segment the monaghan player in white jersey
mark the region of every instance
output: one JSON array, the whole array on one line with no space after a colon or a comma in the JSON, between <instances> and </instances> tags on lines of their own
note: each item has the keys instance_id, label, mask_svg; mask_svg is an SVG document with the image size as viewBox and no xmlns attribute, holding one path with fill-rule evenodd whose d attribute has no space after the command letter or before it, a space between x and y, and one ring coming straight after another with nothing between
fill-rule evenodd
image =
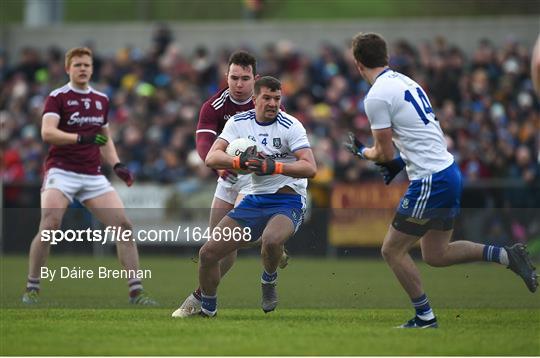
<instances>
[{"instance_id":1,"label":"monaghan player in white jersey","mask_svg":"<svg viewBox=\"0 0 540 358\"><path fill-rule=\"evenodd\" d=\"M265 313L272 311L276 308L278 301L276 289L278 265L283 252L283 245L298 229L303 219L308 178L314 177L316 173L316 165L305 130L297 119L280 110L281 94L281 83L273 77L265 76L255 82L253 100L255 109L234 116L228 120L222 132L211 148L206 160L206 165L214 169L242 169L251 172L252 185L249 194L245 196L238 206L229 212L216 227L213 238L204 244L199 253L199 279L202 301L202 315L211 317L217 314L217 289L220 279L220 260L235 250L261 237L261 253L264 269L261 279L262 287L262 308ZM225 151L229 143L236 139L248 137L255 143L238 157L229 156ZM232 233L232 237L227 237L227 233Z\"/></svg>"},{"instance_id":2,"label":"monaghan player in white jersey","mask_svg":"<svg viewBox=\"0 0 540 358\"><path fill-rule=\"evenodd\" d=\"M462 188L462 177L453 157L447 150L443 133L424 90L414 81L406 76L391 70L388 66L387 45L380 35L372 33L360 33L353 39L352 50L357 68L362 77L372 85L364 101L374 140L374 147L367 148L350 133L346 146L354 154L363 159L371 160L378 164L387 185L405 167L411 183L400 203L395 217L383 242L382 255L409 296L416 311L415 317L404 324L400 328L420 328L437 327L437 321L422 287L419 273L408 252L420 238L423 260L433 267L442 267L464 262L489 261L506 265L523 279L531 292L535 291L538 285L535 270L522 244L516 244L510 247L499 247L464 241L451 241L454 219L459 213ZM395 159L393 143L397 148L400 154Z\"/></svg>"},{"instance_id":3,"label":"monaghan player in white jersey","mask_svg":"<svg viewBox=\"0 0 540 358\"><path fill-rule=\"evenodd\" d=\"M230 56L226 75L228 87L222 89L204 103L200 111L196 134L196 148L202 160L205 160L212 145L223 129L228 120L236 114L253 109L253 89L255 80L259 78L257 74L255 57L246 51L237 51ZM233 170L218 170L219 177L218 182L210 210L209 229L213 230L217 224L235 205L239 203L248 189L251 182L250 175L239 175ZM199 314L201 310L201 294L199 286L185 299L178 309L172 313L172 317L183 318ZM237 252L234 251L220 261L220 273L222 277L230 270L236 260ZM278 267L283 268L287 266L289 258L285 250Z\"/></svg>"}]
</instances>

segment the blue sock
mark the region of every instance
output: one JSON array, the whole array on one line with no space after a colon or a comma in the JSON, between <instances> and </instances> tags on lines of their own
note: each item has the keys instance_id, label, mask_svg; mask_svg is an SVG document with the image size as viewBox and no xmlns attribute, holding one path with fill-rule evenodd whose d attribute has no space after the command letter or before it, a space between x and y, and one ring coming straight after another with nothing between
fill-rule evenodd
<instances>
[{"instance_id":1,"label":"blue sock","mask_svg":"<svg viewBox=\"0 0 540 358\"><path fill-rule=\"evenodd\" d=\"M208 296L203 293L201 293L201 300L202 298L201 307L202 311L206 314L211 316L215 315L217 308L217 295L215 296Z\"/></svg>"},{"instance_id":2,"label":"blue sock","mask_svg":"<svg viewBox=\"0 0 540 358\"><path fill-rule=\"evenodd\" d=\"M429 304L429 300L425 294L424 294L419 297L415 299L412 299L412 303L414 307L416 312L416 316L423 320L430 320L434 318L436 318L435 317L431 308Z\"/></svg>"},{"instance_id":3,"label":"blue sock","mask_svg":"<svg viewBox=\"0 0 540 358\"><path fill-rule=\"evenodd\" d=\"M501 263L500 257L501 255L501 247L494 246L490 245L485 245L483 251L483 259L484 261Z\"/></svg>"},{"instance_id":4,"label":"blue sock","mask_svg":"<svg viewBox=\"0 0 540 358\"><path fill-rule=\"evenodd\" d=\"M270 274L268 273L264 270L262 275L261 278L261 282L264 283L274 283L277 279L278 274L277 271L273 273Z\"/></svg>"}]
</instances>

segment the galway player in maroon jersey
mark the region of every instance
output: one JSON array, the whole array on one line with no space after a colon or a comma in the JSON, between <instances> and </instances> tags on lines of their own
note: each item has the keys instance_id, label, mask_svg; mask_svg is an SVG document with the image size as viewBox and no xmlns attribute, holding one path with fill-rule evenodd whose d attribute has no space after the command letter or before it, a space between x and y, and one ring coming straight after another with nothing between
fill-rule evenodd
<instances>
[{"instance_id":1,"label":"galway player in maroon jersey","mask_svg":"<svg viewBox=\"0 0 540 358\"><path fill-rule=\"evenodd\" d=\"M228 87L221 90L205 102L201 108L196 133L196 146L199 156L204 161L217 136L221 133L228 119L236 114L255 108L252 99L255 80L259 77L256 73L256 58L246 51L236 51L230 57L228 63L228 70L226 75ZM251 182L251 174L245 175L238 175L235 171L223 170L218 170L219 177L210 212L209 226L211 231L221 220L243 197L248 192ZM171 316L182 318L197 314L201 311L201 303L200 288L189 295L178 309ZM220 261L220 271L222 278L236 261L237 251L235 251ZM287 265L288 257L285 252L279 266L283 268Z\"/></svg>"},{"instance_id":2,"label":"galway player in maroon jersey","mask_svg":"<svg viewBox=\"0 0 540 358\"><path fill-rule=\"evenodd\" d=\"M89 86L93 70L91 49L86 48L73 48L65 54L65 68L70 80L68 84L51 92L46 101L42 121L42 135L44 142L49 143L50 147L46 162L41 197L41 218L38 233L31 243L29 258L29 271L26 291L21 300L28 304L37 303L39 299L41 268L45 267L50 248L50 242L43 240L43 230L59 230L64 213L71 202L76 199L91 211L106 227L111 226L123 230L132 230L132 226L126 215L122 201L107 179L101 173L100 155L104 158L107 164L113 166L115 173L130 187L134 180L132 173L120 161L110 135L107 119L109 100L107 96ZM143 290L141 281L137 274L139 267L139 259L136 243L131 240L117 243L117 250L120 263L129 275L129 302L134 304L151 305L157 304Z\"/></svg>"}]
</instances>

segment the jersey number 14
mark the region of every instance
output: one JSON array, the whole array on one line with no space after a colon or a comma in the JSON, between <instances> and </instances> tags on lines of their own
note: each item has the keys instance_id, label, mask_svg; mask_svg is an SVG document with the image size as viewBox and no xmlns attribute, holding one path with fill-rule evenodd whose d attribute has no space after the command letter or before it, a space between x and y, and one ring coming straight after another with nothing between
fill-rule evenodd
<instances>
[{"instance_id":1,"label":"jersey number 14","mask_svg":"<svg viewBox=\"0 0 540 358\"><path fill-rule=\"evenodd\" d=\"M419 87L417 87L416 90L421 102L423 109L422 109L417 101L409 90L406 90L405 93L404 100L412 104L418 114L420 118L426 126L429 122L427 114L434 112L423 90Z\"/></svg>"}]
</instances>

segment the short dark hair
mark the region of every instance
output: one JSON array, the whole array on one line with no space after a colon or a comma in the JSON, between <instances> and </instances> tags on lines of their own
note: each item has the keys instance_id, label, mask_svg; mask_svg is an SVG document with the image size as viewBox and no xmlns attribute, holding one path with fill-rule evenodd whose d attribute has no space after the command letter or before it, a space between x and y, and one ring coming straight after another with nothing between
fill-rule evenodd
<instances>
[{"instance_id":1,"label":"short dark hair","mask_svg":"<svg viewBox=\"0 0 540 358\"><path fill-rule=\"evenodd\" d=\"M276 91L281 90L281 82L277 79L271 76L263 76L255 82L254 87L254 94L256 95L260 94L261 90L262 86L268 88L272 91Z\"/></svg>"},{"instance_id":2,"label":"short dark hair","mask_svg":"<svg viewBox=\"0 0 540 358\"><path fill-rule=\"evenodd\" d=\"M388 54L386 42L381 35L374 33L359 33L352 39L352 50L355 60L360 63L369 68L383 67L388 65Z\"/></svg>"},{"instance_id":3,"label":"short dark hair","mask_svg":"<svg viewBox=\"0 0 540 358\"><path fill-rule=\"evenodd\" d=\"M256 60L254 56L249 53L245 51L237 51L233 53L232 53L229 59L228 64L228 68L230 68L231 64L233 64L241 66L245 68L251 66L252 68L253 75L255 76L257 72L256 71Z\"/></svg>"}]
</instances>

